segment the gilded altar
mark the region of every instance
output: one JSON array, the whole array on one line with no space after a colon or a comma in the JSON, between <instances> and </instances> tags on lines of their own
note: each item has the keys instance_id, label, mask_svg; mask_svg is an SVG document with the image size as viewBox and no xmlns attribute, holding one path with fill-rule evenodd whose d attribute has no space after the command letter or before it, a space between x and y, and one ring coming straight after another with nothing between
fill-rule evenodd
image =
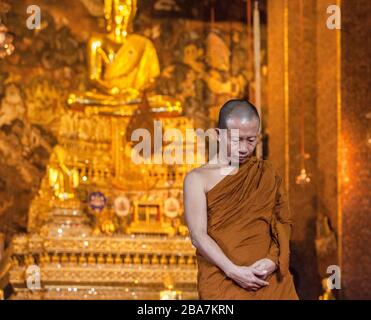
<instances>
[{"instance_id":1,"label":"gilded altar","mask_svg":"<svg viewBox=\"0 0 371 320\"><path fill-rule=\"evenodd\" d=\"M176 295L177 299L197 299L196 286L197 269L194 248L189 239L182 212L182 183L185 173L190 169L190 165L140 165L130 164L122 135L130 118L113 116L87 116L83 113L77 115L77 127L70 131L79 133L76 137L61 136L60 143L55 147L38 195L34 199L29 211L28 234L16 236L12 243L12 267L10 273L10 280L15 292L14 299L159 299L170 288ZM41 285L38 290L28 289L28 268L38 266ZM164 118L165 125L186 129L191 127L191 122L183 117ZM104 125L96 127L97 137L89 130L88 119L94 123L103 121Z\"/></svg>"}]
</instances>

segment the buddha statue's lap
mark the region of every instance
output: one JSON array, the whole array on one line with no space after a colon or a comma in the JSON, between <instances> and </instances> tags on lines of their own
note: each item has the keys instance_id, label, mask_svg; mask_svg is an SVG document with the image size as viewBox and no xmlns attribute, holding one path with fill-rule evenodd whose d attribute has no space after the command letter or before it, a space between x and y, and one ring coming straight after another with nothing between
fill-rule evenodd
<instances>
[{"instance_id":1,"label":"buddha statue's lap","mask_svg":"<svg viewBox=\"0 0 371 320\"><path fill-rule=\"evenodd\" d=\"M109 0L105 0L105 16L108 34L96 34L89 39L88 47L88 61L89 77L91 88L85 92L75 92L70 95L68 100L69 104L92 105L96 106L103 105L123 105L140 102L143 92L148 92L153 83L155 78L160 74L159 62L155 48L152 42L145 37L137 34L131 33L132 27L132 22L136 12L136 0L121 0L115 1Z\"/></svg>"}]
</instances>

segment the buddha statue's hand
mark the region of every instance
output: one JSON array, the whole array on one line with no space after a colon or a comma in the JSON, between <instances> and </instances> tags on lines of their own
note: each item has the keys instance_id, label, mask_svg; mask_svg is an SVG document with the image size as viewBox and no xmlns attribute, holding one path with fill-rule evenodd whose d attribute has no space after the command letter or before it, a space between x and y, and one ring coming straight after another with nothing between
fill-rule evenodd
<instances>
[{"instance_id":1,"label":"buddha statue's hand","mask_svg":"<svg viewBox=\"0 0 371 320\"><path fill-rule=\"evenodd\" d=\"M118 95L120 93L120 89L118 87L114 86L115 87L112 87L109 91L110 94L114 95Z\"/></svg>"},{"instance_id":2,"label":"buddha statue's hand","mask_svg":"<svg viewBox=\"0 0 371 320\"><path fill-rule=\"evenodd\" d=\"M264 271L265 269L266 273L260 278L264 280L277 269L277 265L271 260L267 258L263 258L255 262L251 267L256 268L257 270Z\"/></svg>"},{"instance_id":3,"label":"buddha statue's hand","mask_svg":"<svg viewBox=\"0 0 371 320\"><path fill-rule=\"evenodd\" d=\"M110 95L121 98L126 99L135 99L139 94L138 90L137 90L133 88L120 88L116 86L114 86L110 88L109 93Z\"/></svg>"}]
</instances>

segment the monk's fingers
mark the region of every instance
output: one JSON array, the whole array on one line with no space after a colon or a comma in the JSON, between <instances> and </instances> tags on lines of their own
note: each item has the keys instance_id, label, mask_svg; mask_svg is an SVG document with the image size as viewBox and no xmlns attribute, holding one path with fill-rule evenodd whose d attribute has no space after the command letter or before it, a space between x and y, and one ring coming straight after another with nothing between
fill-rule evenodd
<instances>
[{"instance_id":1,"label":"monk's fingers","mask_svg":"<svg viewBox=\"0 0 371 320\"><path fill-rule=\"evenodd\" d=\"M262 261L260 260L256 261L253 265L252 263L251 267L256 268L257 268L261 265Z\"/></svg>"},{"instance_id":2,"label":"monk's fingers","mask_svg":"<svg viewBox=\"0 0 371 320\"><path fill-rule=\"evenodd\" d=\"M248 291L256 291L261 288L257 286L251 286L251 285L246 288Z\"/></svg>"},{"instance_id":3,"label":"monk's fingers","mask_svg":"<svg viewBox=\"0 0 371 320\"><path fill-rule=\"evenodd\" d=\"M259 259L261 260L258 260L253 264L250 266L254 268L264 267L266 262L265 261L264 259Z\"/></svg>"},{"instance_id":4,"label":"monk's fingers","mask_svg":"<svg viewBox=\"0 0 371 320\"><path fill-rule=\"evenodd\" d=\"M267 274L263 276L258 277L260 278L258 279L266 280L268 276Z\"/></svg>"},{"instance_id":5,"label":"monk's fingers","mask_svg":"<svg viewBox=\"0 0 371 320\"><path fill-rule=\"evenodd\" d=\"M251 282L243 282L239 283L240 286L245 289L249 291L251 290L252 291L259 289L259 288L260 287L255 284Z\"/></svg>"},{"instance_id":6,"label":"monk's fingers","mask_svg":"<svg viewBox=\"0 0 371 320\"><path fill-rule=\"evenodd\" d=\"M258 263L251 266L251 267L256 270L261 271L266 269L265 265L263 264L265 263Z\"/></svg>"},{"instance_id":7,"label":"monk's fingers","mask_svg":"<svg viewBox=\"0 0 371 320\"><path fill-rule=\"evenodd\" d=\"M243 288L246 288L244 289L248 288L248 284L245 282L239 280L235 280L236 283Z\"/></svg>"},{"instance_id":8,"label":"monk's fingers","mask_svg":"<svg viewBox=\"0 0 371 320\"><path fill-rule=\"evenodd\" d=\"M253 274L256 276L263 277L261 276L266 276L267 274L267 270L260 270L256 268L253 268L251 269Z\"/></svg>"},{"instance_id":9,"label":"monk's fingers","mask_svg":"<svg viewBox=\"0 0 371 320\"><path fill-rule=\"evenodd\" d=\"M241 281L236 281L237 284L242 287L245 287L245 283Z\"/></svg>"},{"instance_id":10,"label":"monk's fingers","mask_svg":"<svg viewBox=\"0 0 371 320\"><path fill-rule=\"evenodd\" d=\"M236 283L241 287L249 291L255 291L259 289L261 287L257 285L251 281L245 282L247 281L244 281L236 280Z\"/></svg>"},{"instance_id":11,"label":"monk's fingers","mask_svg":"<svg viewBox=\"0 0 371 320\"><path fill-rule=\"evenodd\" d=\"M254 284L258 285L259 286L265 286L269 285L269 282L263 280L256 277L255 276L253 280L252 280Z\"/></svg>"}]
</instances>

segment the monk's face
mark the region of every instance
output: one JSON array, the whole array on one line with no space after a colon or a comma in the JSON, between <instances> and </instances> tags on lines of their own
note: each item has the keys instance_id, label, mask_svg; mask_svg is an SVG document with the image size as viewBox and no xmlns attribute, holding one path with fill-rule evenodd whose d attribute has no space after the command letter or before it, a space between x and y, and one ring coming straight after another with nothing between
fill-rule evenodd
<instances>
[{"instance_id":1,"label":"monk's face","mask_svg":"<svg viewBox=\"0 0 371 320\"><path fill-rule=\"evenodd\" d=\"M226 143L227 149L228 158L235 162L244 163L249 157L253 155L254 150L258 142L259 128L259 121L256 119L250 120L246 119L242 119L235 117L231 117L227 122L228 132L226 137L227 139ZM239 136L233 135L231 129L239 129ZM235 150L234 154L233 154L232 150Z\"/></svg>"}]
</instances>

